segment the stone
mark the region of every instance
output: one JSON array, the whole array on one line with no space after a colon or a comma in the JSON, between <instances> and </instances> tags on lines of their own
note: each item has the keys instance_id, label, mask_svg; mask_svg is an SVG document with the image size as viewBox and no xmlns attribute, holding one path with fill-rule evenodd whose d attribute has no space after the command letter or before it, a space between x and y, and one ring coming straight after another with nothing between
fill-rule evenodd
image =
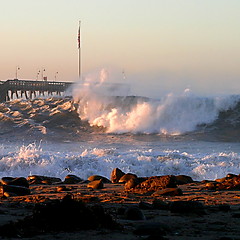
<instances>
[{"instance_id":1,"label":"stone","mask_svg":"<svg viewBox=\"0 0 240 240\"><path fill-rule=\"evenodd\" d=\"M26 187L21 186L7 185L3 185L1 186L0 187L0 191L2 195L6 195L4 194L5 192L12 193L13 193L17 195L17 196L28 195L30 194L30 189Z\"/></svg>"},{"instance_id":2,"label":"stone","mask_svg":"<svg viewBox=\"0 0 240 240\"><path fill-rule=\"evenodd\" d=\"M216 190L217 184L217 182L208 182L205 184L205 188L208 190Z\"/></svg>"},{"instance_id":3,"label":"stone","mask_svg":"<svg viewBox=\"0 0 240 240\"><path fill-rule=\"evenodd\" d=\"M132 206L127 208L126 209L124 213L124 218L127 220L145 220L145 217L142 211L137 207L133 206L132 208Z\"/></svg>"},{"instance_id":4,"label":"stone","mask_svg":"<svg viewBox=\"0 0 240 240\"><path fill-rule=\"evenodd\" d=\"M192 178L190 176L184 175L179 175L175 176L176 178L176 183L177 185L181 185L185 184L192 183L194 182Z\"/></svg>"},{"instance_id":5,"label":"stone","mask_svg":"<svg viewBox=\"0 0 240 240\"><path fill-rule=\"evenodd\" d=\"M114 168L111 173L110 179L112 183L117 183L122 176L126 174L123 172L118 168Z\"/></svg>"},{"instance_id":6,"label":"stone","mask_svg":"<svg viewBox=\"0 0 240 240\"><path fill-rule=\"evenodd\" d=\"M135 187L139 184L139 182L137 178L133 178L129 180L125 183L124 188L126 189L124 190L129 190Z\"/></svg>"},{"instance_id":7,"label":"stone","mask_svg":"<svg viewBox=\"0 0 240 240\"><path fill-rule=\"evenodd\" d=\"M8 198L9 197L13 197L18 196L16 193L10 192L5 192L4 191L3 196Z\"/></svg>"},{"instance_id":8,"label":"stone","mask_svg":"<svg viewBox=\"0 0 240 240\"><path fill-rule=\"evenodd\" d=\"M56 190L58 192L69 191L72 189L70 189L65 186L58 186Z\"/></svg>"},{"instance_id":9,"label":"stone","mask_svg":"<svg viewBox=\"0 0 240 240\"><path fill-rule=\"evenodd\" d=\"M111 181L105 177L98 175L93 175L88 178L89 181L102 180L103 183L111 183Z\"/></svg>"},{"instance_id":10,"label":"stone","mask_svg":"<svg viewBox=\"0 0 240 240\"><path fill-rule=\"evenodd\" d=\"M164 188L166 189L159 190L153 193L152 195L155 196L182 196L183 194L182 190L179 188Z\"/></svg>"},{"instance_id":11,"label":"stone","mask_svg":"<svg viewBox=\"0 0 240 240\"><path fill-rule=\"evenodd\" d=\"M64 180L63 183L68 184L76 184L83 181L84 180L75 175L67 175Z\"/></svg>"},{"instance_id":12,"label":"stone","mask_svg":"<svg viewBox=\"0 0 240 240\"><path fill-rule=\"evenodd\" d=\"M136 186L135 189L136 190L142 193L153 192L164 189L165 188L175 188L177 187L176 182L176 180L175 176L171 175L167 175L163 176L156 176L150 177L145 181L144 181Z\"/></svg>"},{"instance_id":13,"label":"stone","mask_svg":"<svg viewBox=\"0 0 240 240\"><path fill-rule=\"evenodd\" d=\"M125 174L120 178L118 182L121 183L125 183L129 181L131 179L136 179L137 177L137 175L130 173L126 173L128 174Z\"/></svg>"},{"instance_id":14,"label":"stone","mask_svg":"<svg viewBox=\"0 0 240 240\"><path fill-rule=\"evenodd\" d=\"M37 175L31 175L30 177L29 175L27 179L30 185L33 184L49 184L47 185L62 183L61 179L60 178L52 177Z\"/></svg>"},{"instance_id":15,"label":"stone","mask_svg":"<svg viewBox=\"0 0 240 240\"><path fill-rule=\"evenodd\" d=\"M62 199L49 200L48 202L35 204L32 215L26 216L25 218L18 220L14 222L10 222L6 224L0 226L0 237L10 239L21 238L28 238L35 239L34 235L35 236L39 236L35 238L41 238L40 234L45 234L61 232L70 232L83 230L100 229L100 228L117 229L119 228L119 224L116 223L109 214L105 213L101 206L92 208L89 207L81 201L75 200L72 195L68 194Z\"/></svg>"},{"instance_id":16,"label":"stone","mask_svg":"<svg viewBox=\"0 0 240 240\"><path fill-rule=\"evenodd\" d=\"M171 202L169 206L169 210L173 213L180 213L187 214L191 213L198 214L205 214L204 206L201 202L195 201L173 201L175 202Z\"/></svg>"},{"instance_id":17,"label":"stone","mask_svg":"<svg viewBox=\"0 0 240 240\"><path fill-rule=\"evenodd\" d=\"M1 179L1 183L4 185L13 185L27 187L28 189L29 185L29 184L26 178L22 177L13 178L11 177L4 177Z\"/></svg>"},{"instance_id":18,"label":"stone","mask_svg":"<svg viewBox=\"0 0 240 240\"><path fill-rule=\"evenodd\" d=\"M88 188L97 189L103 189L104 186L103 181L102 179L98 180L92 181L87 185Z\"/></svg>"}]
</instances>

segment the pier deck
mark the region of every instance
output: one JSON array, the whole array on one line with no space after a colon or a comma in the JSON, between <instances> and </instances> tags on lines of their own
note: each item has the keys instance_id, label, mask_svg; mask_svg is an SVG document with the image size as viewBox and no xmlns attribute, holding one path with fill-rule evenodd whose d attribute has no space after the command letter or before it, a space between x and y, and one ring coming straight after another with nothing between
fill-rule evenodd
<instances>
[{"instance_id":1,"label":"pier deck","mask_svg":"<svg viewBox=\"0 0 240 240\"><path fill-rule=\"evenodd\" d=\"M22 98L24 95L25 99L27 99L32 98L38 96L53 95L53 94L57 95L61 95L61 93L66 91L73 83L71 82L63 82L47 81L25 80L13 79L15 80L12 80L0 81L0 102L8 101L13 99L15 94L16 99L17 98Z\"/></svg>"}]
</instances>

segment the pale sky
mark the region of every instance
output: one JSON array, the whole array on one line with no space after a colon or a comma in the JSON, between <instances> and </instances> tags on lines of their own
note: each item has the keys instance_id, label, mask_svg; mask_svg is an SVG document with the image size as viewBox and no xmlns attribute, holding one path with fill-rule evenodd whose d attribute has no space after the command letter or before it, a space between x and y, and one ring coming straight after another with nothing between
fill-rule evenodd
<instances>
[{"instance_id":1,"label":"pale sky","mask_svg":"<svg viewBox=\"0 0 240 240\"><path fill-rule=\"evenodd\" d=\"M54 79L55 73L58 72L57 81L75 81L78 76L78 56L77 41L78 21L81 20L82 71L84 77L98 72L103 68L107 70L110 80L114 82L125 82L131 84L133 93L158 96L163 93L181 91L187 88L198 94L235 94L240 93L240 0L235 0L96 0L0 0L0 80L15 78L15 68L19 66L18 79L36 79L38 70L46 69L46 74L49 79ZM126 80L121 76L124 69Z\"/></svg>"}]
</instances>

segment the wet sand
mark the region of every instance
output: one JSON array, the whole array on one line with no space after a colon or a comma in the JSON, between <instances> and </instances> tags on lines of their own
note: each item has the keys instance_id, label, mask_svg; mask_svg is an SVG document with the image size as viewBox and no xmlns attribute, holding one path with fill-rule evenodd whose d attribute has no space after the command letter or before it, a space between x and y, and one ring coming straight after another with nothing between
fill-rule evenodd
<instances>
[{"instance_id":1,"label":"wet sand","mask_svg":"<svg viewBox=\"0 0 240 240\"><path fill-rule=\"evenodd\" d=\"M6 198L2 197L0 201L0 227L12 221L14 222L32 214L32 209L36 203L44 203L56 199L61 199L67 194L71 194L75 200L81 200L89 206L96 205L101 205L121 227L120 229L108 229L102 228L91 230L86 230L67 232L62 231L46 233L23 239L91 239L95 240L102 239L108 240L113 239L181 239L240 239L240 191L221 190L221 191L206 190L203 183L196 182L179 186L183 193L183 196L163 196L156 193L152 194L141 194L130 191L124 191L124 184L105 184L103 189L94 190L87 187L87 183L79 184L45 185L30 185L31 194L24 196L18 196ZM178 212L174 212L168 209L163 210L153 206L154 201L169 203L176 201L188 201L189 203L197 201L203 203L204 207L203 211ZM139 220L128 220L121 210L131 206L136 206L142 213L145 219ZM161 233L154 230L157 226L164 230ZM140 233L135 229L151 228ZM66 187L65 190L59 191L60 186ZM16 238L6 238L10 240Z\"/></svg>"}]
</instances>

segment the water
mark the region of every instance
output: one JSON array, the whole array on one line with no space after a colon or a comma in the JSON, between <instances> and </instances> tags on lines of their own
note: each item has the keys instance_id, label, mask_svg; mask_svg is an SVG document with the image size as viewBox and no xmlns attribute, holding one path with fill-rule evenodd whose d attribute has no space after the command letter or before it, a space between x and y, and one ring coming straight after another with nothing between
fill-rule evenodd
<instances>
[{"instance_id":1,"label":"water","mask_svg":"<svg viewBox=\"0 0 240 240\"><path fill-rule=\"evenodd\" d=\"M194 96L187 91L179 96L169 95L157 100L141 97L118 97L102 95L97 91L89 92L89 87L74 92L74 101L70 98L57 98L26 100L16 100L0 104L0 177L7 176L26 176L36 174L59 177L63 179L68 174L75 174L84 179L91 175L98 174L109 178L112 169L117 167L126 172L131 172L141 176L147 176L173 174L185 174L191 176L194 180L213 179L224 177L228 173L240 174L240 143L239 139L240 127L240 111L239 96L211 97L207 98Z\"/></svg>"}]
</instances>

